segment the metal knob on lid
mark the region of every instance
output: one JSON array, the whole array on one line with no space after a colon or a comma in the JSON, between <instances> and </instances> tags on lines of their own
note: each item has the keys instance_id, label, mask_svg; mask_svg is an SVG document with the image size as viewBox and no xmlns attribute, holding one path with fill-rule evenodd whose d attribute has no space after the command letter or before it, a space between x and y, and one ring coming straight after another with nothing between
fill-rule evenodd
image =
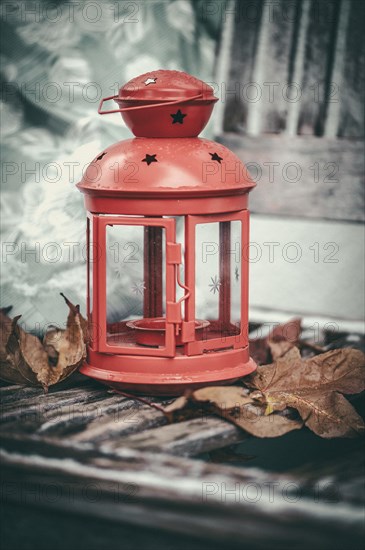
<instances>
[{"instance_id":1,"label":"metal knob on lid","mask_svg":"<svg viewBox=\"0 0 365 550\"><path fill-rule=\"evenodd\" d=\"M154 72L146 73L131 80L120 88L118 95L112 96L102 99L98 110L99 114L121 113L126 124L136 137L195 137L204 129L210 117L214 104L219 99L214 96L213 89L206 83L186 73L179 71L159 70ZM104 102L113 99L120 108L107 111L102 111Z\"/></svg>"}]
</instances>

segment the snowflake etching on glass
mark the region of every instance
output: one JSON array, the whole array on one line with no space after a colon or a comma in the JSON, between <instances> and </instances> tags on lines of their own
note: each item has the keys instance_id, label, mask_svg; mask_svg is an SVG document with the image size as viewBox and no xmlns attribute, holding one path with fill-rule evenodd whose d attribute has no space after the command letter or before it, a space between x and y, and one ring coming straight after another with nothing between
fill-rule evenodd
<instances>
[{"instance_id":1,"label":"snowflake etching on glass","mask_svg":"<svg viewBox=\"0 0 365 550\"><path fill-rule=\"evenodd\" d=\"M115 275L117 279L121 279L123 274L123 266L122 264L118 264L118 266L114 268Z\"/></svg>"},{"instance_id":2,"label":"snowflake etching on glass","mask_svg":"<svg viewBox=\"0 0 365 550\"><path fill-rule=\"evenodd\" d=\"M215 293L220 291L220 287L221 283L218 278L216 274L214 277L211 277L211 283L209 284L210 290L211 293L212 291L215 295Z\"/></svg>"},{"instance_id":3,"label":"snowflake etching on glass","mask_svg":"<svg viewBox=\"0 0 365 550\"><path fill-rule=\"evenodd\" d=\"M137 295L143 295L143 293L146 288L143 280L139 282L134 282L131 288L132 292Z\"/></svg>"}]
</instances>

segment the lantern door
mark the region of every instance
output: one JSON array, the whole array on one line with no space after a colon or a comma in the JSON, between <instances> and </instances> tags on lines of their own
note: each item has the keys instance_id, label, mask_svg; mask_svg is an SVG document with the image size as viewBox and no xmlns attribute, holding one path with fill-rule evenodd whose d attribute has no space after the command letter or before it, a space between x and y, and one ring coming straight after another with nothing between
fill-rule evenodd
<instances>
[{"instance_id":1,"label":"lantern door","mask_svg":"<svg viewBox=\"0 0 365 550\"><path fill-rule=\"evenodd\" d=\"M185 323L195 323L195 330L185 348L187 355L196 355L208 352L246 347L248 343L248 249L249 212L246 210L223 215L187 216L186 233L187 252L186 257L186 285L191 289L185 310Z\"/></svg>"},{"instance_id":2,"label":"lantern door","mask_svg":"<svg viewBox=\"0 0 365 550\"><path fill-rule=\"evenodd\" d=\"M180 304L176 304L176 269L181 260L181 246L176 243L175 219L158 217L154 218L102 215L92 215L93 234L97 244L97 251L93 263L93 306L92 321L97 338L93 338L92 348L98 351L111 354L118 354L172 357L175 353L175 339L176 325L180 320L178 314Z\"/></svg>"}]
</instances>

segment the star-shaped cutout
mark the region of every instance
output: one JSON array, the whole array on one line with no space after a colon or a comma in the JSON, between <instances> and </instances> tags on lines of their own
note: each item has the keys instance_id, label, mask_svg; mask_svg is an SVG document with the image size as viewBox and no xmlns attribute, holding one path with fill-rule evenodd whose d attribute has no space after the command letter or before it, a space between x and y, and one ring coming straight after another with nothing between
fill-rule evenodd
<instances>
[{"instance_id":1,"label":"star-shaped cutout","mask_svg":"<svg viewBox=\"0 0 365 550\"><path fill-rule=\"evenodd\" d=\"M216 153L208 153L211 155L211 159L220 163L224 159L221 157L215 152Z\"/></svg>"},{"instance_id":2,"label":"star-shaped cutout","mask_svg":"<svg viewBox=\"0 0 365 550\"><path fill-rule=\"evenodd\" d=\"M183 124L183 120L187 115L182 113L180 109L178 109L178 111L174 114L169 115L173 118L172 124L178 123Z\"/></svg>"},{"instance_id":3,"label":"star-shaped cutout","mask_svg":"<svg viewBox=\"0 0 365 550\"><path fill-rule=\"evenodd\" d=\"M102 159L106 154L106 152L104 152L100 154L96 159L96 161L98 161Z\"/></svg>"},{"instance_id":4,"label":"star-shaped cutout","mask_svg":"<svg viewBox=\"0 0 365 550\"><path fill-rule=\"evenodd\" d=\"M157 79L157 77L153 78L147 78L144 82L144 83L146 86L150 84L155 84Z\"/></svg>"},{"instance_id":5,"label":"star-shaped cutout","mask_svg":"<svg viewBox=\"0 0 365 550\"><path fill-rule=\"evenodd\" d=\"M146 154L146 156L143 160L142 158L142 162L146 162L148 166L152 163L154 162L158 162L158 160L156 158L157 153L152 155Z\"/></svg>"}]
</instances>

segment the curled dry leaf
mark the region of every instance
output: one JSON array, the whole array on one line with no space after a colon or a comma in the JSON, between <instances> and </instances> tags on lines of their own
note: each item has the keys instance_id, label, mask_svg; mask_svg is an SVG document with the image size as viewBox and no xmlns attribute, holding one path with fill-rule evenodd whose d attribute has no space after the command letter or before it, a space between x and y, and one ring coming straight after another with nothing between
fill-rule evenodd
<instances>
[{"instance_id":1,"label":"curled dry leaf","mask_svg":"<svg viewBox=\"0 0 365 550\"><path fill-rule=\"evenodd\" d=\"M49 385L50 368L51 368L48 362L48 355L41 342L37 337L24 331L19 325L15 325L14 330L16 341L19 347L19 361L17 365L18 370L24 378L25 382L34 385L41 384L46 392Z\"/></svg>"},{"instance_id":2,"label":"curled dry leaf","mask_svg":"<svg viewBox=\"0 0 365 550\"><path fill-rule=\"evenodd\" d=\"M185 394L181 396L176 399L170 404L163 408L163 411L167 419L171 423L176 422L180 422L188 419L197 417L202 418L205 413L203 405L196 402L192 399L192 392L190 390L186 390Z\"/></svg>"},{"instance_id":3,"label":"curled dry leaf","mask_svg":"<svg viewBox=\"0 0 365 550\"><path fill-rule=\"evenodd\" d=\"M80 314L80 310L79 305L75 305L61 292L60 294L64 299L70 311L74 316L74 317L78 319L83 334L83 338L86 345L89 341L90 337L88 323L86 319Z\"/></svg>"},{"instance_id":4,"label":"curled dry leaf","mask_svg":"<svg viewBox=\"0 0 365 550\"><path fill-rule=\"evenodd\" d=\"M271 411L289 407L295 408L299 413L303 420L306 426L318 435L324 438L347 437L355 437L364 433L364 422L352 406L341 393L335 392L323 393L320 389L311 393L299 391L295 393L284 392L280 393L274 397L270 393L267 397L268 403ZM270 418L272 414L266 416Z\"/></svg>"},{"instance_id":5,"label":"curled dry leaf","mask_svg":"<svg viewBox=\"0 0 365 550\"><path fill-rule=\"evenodd\" d=\"M361 351L349 348L331 351L303 361L297 348L292 348L286 355L270 365L259 366L255 372L244 379L245 385L263 392L283 390L313 391L317 389L324 391L337 391L347 394L359 393L365 389L365 356Z\"/></svg>"},{"instance_id":6,"label":"curled dry leaf","mask_svg":"<svg viewBox=\"0 0 365 550\"><path fill-rule=\"evenodd\" d=\"M17 366L21 360L19 346L15 334L15 327L20 316L14 317L14 319L9 318L2 309L0 312L0 324L1 328L0 333L0 378L5 381L17 384L25 384L24 378L17 368Z\"/></svg>"},{"instance_id":7,"label":"curled dry leaf","mask_svg":"<svg viewBox=\"0 0 365 550\"><path fill-rule=\"evenodd\" d=\"M206 387L189 393L170 404L164 411L170 420L182 419L193 416L203 406L205 411L218 415L257 437L276 437L300 428L304 425L323 438L344 437L354 437L364 432L364 422L351 405L342 394L353 394L365 390L365 356L361 351L349 349L334 350L306 360L301 358L298 348L292 346L286 353L272 364L258 367L255 373L243 379L245 387L233 386ZM293 413L299 413L300 417L293 417Z\"/></svg>"},{"instance_id":8,"label":"curled dry leaf","mask_svg":"<svg viewBox=\"0 0 365 550\"><path fill-rule=\"evenodd\" d=\"M264 409L248 392L245 388L234 386L213 386L200 389L192 392L188 395L179 398L163 410L170 420L172 413L176 417L179 412L181 418L186 411L197 410L198 405L203 405L208 412L218 415L227 420L251 434L258 437L275 437L289 432L293 430L301 428L303 424L300 420L293 419L286 415L280 413L276 413L269 416L265 416Z\"/></svg>"},{"instance_id":9,"label":"curled dry leaf","mask_svg":"<svg viewBox=\"0 0 365 550\"><path fill-rule=\"evenodd\" d=\"M269 416L277 411L282 411L288 407L297 409L306 426L319 435L326 438L339 437L353 437L364 432L364 422L351 405L342 395L358 393L365 389L365 355L358 350L348 349L336 350L325 353L313 358L305 360L301 358L298 350L294 347L284 356L278 359L274 364L258 367L257 371L244 380L245 385L256 390L256 399L266 406L265 415Z\"/></svg>"},{"instance_id":10,"label":"curled dry leaf","mask_svg":"<svg viewBox=\"0 0 365 550\"><path fill-rule=\"evenodd\" d=\"M270 349L273 361L282 356L283 356L299 342L300 336L302 331L301 320L300 318L296 318L282 325L279 325L272 330L268 338L268 345Z\"/></svg>"},{"instance_id":11,"label":"curled dry leaf","mask_svg":"<svg viewBox=\"0 0 365 550\"><path fill-rule=\"evenodd\" d=\"M299 341L302 329L300 318L295 318L284 324L279 325L274 328L267 337L254 339L250 340L250 354L256 363L260 365L265 364L286 354L291 349L296 346Z\"/></svg>"},{"instance_id":12,"label":"curled dry leaf","mask_svg":"<svg viewBox=\"0 0 365 550\"><path fill-rule=\"evenodd\" d=\"M65 298L66 302L69 307L69 312L66 329L51 328L46 334L42 343L39 338L24 331L17 323L20 316L11 319L1 311L0 370L0 378L6 381L18 384L25 384L40 385L47 391L48 387L64 379L81 365L86 356L87 325L79 311L79 307L74 305Z\"/></svg>"}]
</instances>

